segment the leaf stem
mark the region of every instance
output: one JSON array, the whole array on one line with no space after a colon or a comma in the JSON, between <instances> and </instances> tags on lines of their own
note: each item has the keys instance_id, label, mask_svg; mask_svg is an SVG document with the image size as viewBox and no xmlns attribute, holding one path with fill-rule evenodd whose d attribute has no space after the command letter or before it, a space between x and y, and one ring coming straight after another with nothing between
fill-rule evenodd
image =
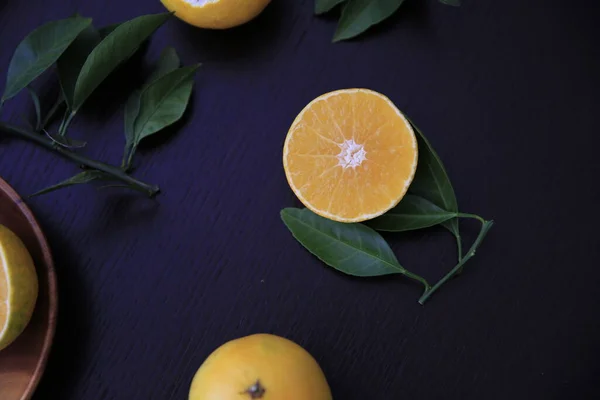
<instances>
[{"instance_id":1,"label":"leaf stem","mask_svg":"<svg viewBox=\"0 0 600 400\"><path fill-rule=\"evenodd\" d=\"M425 295L430 289L431 291L431 286L427 281L426 279L422 277L407 270L403 270L405 271L401 273L405 276L416 281L420 282L424 287L425 288L424 293Z\"/></svg>"},{"instance_id":2,"label":"leaf stem","mask_svg":"<svg viewBox=\"0 0 600 400\"><path fill-rule=\"evenodd\" d=\"M130 146L126 146L126 149L124 153L122 164L122 169L125 171L130 171L132 167L133 162L133 158L137 148L137 145L134 144Z\"/></svg>"},{"instance_id":3,"label":"leaf stem","mask_svg":"<svg viewBox=\"0 0 600 400\"><path fill-rule=\"evenodd\" d=\"M462 239L462 238L459 233L458 235L455 235L455 237L457 245L457 249L458 257L457 255L458 262L461 262L463 258ZM463 270L462 266L457 272L457 275L460 275L462 272L462 268ZM457 216L458 218L458 213Z\"/></svg>"},{"instance_id":4,"label":"leaf stem","mask_svg":"<svg viewBox=\"0 0 600 400\"><path fill-rule=\"evenodd\" d=\"M41 129L42 120L41 111L41 107L39 98L36 92L29 86L26 87L29 93L33 103L36 116L36 118L35 131L39 132Z\"/></svg>"},{"instance_id":5,"label":"leaf stem","mask_svg":"<svg viewBox=\"0 0 600 400\"><path fill-rule=\"evenodd\" d=\"M40 130L41 130L45 129L52 120L58 111L60 107L64 102L64 98L62 92L63 91L61 91L52 107L44 118L42 122Z\"/></svg>"},{"instance_id":6,"label":"leaf stem","mask_svg":"<svg viewBox=\"0 0 600 400\"><path fill-rule=\"evenodd\" d=\"M475 219L477 220L483 224L486 222L482 217L474 214L464 213L458 213L458 217L463 218L468 218Z\"/></svg>"},{"instance_id":7,"label":"leaf stem","mask_svg":"<svg viewBox=\"0 0 600 400\"><path fill-rule=\"evenodd\" d=\"M151 185L138 180L129 175L117 167L98 161L89 158L57 145L50 139L43 135L12 125L0 121L0 131L32 142L42 147L57 153L67 159L91 169L101 171L110 175L116 180L123 182L132 187L145 193L150 197L154 197L160 192L160 188L155 185Z\"/></svg>"},{"instance_id":8,"label":"leaf stem","mask_svg":"<svg viewBox=\"0 0 600 400\"><path fill-rule=\"evenodd\" d=\"M58 135L60 135L62 136L63 129L67 118L69 113L69 109L67 108L65 111L60 124L58 128Z\"/></svg>"},{"instance_id":9,"label":"leaf stem","mask_svg":"<svg viewBox=\"0 0 600 400\"><path fill-rule=\"evenodd\" d=\"M428 300L431 295L459 272L466 262L467 262L475 255L477 250L494 223L493 221L487 221L480 217L472 214L459 214L459 216L467 218L474 218L482 222L482 226L479 235L467 253L452 270L433 286L422 295L418 302L422 305Z\"/></svg>"},{"instance_id":10,"label":"leaf stem","mask_svg":"<svg viewBox=\"0 0 600 400\"><path fill-rule=\"evenodd\" d=\"M76 114L76 112L70 112L66 118L66 119L62 125L61 123L61 128L59 132L59 133L61 136L65 136L69 127L69 126L71 123ZM68 114L68 109L67 112Z\"/></svg>"},{"instance_id":11,"label":"leaf stem","mask_svg":"<svg viewBox=\"0 0 600 400\"><path fill-rule=\"evenodd\" d=\"M459 263L462 259L463 257L462 243L462 239L460 235L456 235L455 238L456 238L457 246L458 259Z\"/></svg>"}]
</instances>

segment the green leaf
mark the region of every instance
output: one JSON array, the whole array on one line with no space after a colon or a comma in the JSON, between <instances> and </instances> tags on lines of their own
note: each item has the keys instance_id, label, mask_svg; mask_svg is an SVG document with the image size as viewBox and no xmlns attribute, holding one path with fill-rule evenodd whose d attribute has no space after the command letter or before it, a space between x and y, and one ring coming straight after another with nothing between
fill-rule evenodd
<instances>
[{"instance_id":1,"label":"green leaf","mask_svg":"<svg viewBox=\"0 0 600 400\"><path fill-rule=\"evenodd\" d=\"M194 65L175 70L159 78L146 87L140 94L139 111L134 123L133 134L127 136L127 156L129 165L137 147L143 139L171 125L181 118L189 102L194 83L193 76L199 65ZM132 110L128 110L128 113L134 111L132 106Z\"/></svg>"},{"instance_id":2,"label":"green leaf","mask_svg":"<svg viewBox=\"0 0 600 400\"><path fill-rule=\"evenodd\" d=\"M383 215L368 222L369 226L379 231L400 232L421 229L431 227L447 221L453 218L457 217L458 213L445 211L429 201L421 197L413 195L406 195L397 206Z\"/></svg>"},{"instance_id":3,"label":"green leaf","mask_svg":"<svg viewBox=\"0 0 600 400\"><path fill-rule=\"evenodd\" d=\"M17 47L9 65L5 91L1 101L3 102L13 97L50 67L85 28L91 24L92 19L77 16L47 23L36 29L25 38Z\"/></svg>"},{"instance_id":4,"label":"green leaf","mask_svg":"<svg viewBox=\"0 0 600 400\"><path fill-rule=\"evenodd\" d=\"M461 0L439 0L439 2L443 4L457 7L461 6Z\"/></svg>"},{"instance_id":5,"label":"green leaf","mask_svg":"<svg viewBox=\"0 0 600 400\"><path fill-rule=\"evenodd\" d=\"M174 48L168 47L163 50L158 62L145 85L139 90L134 91L130 96L125 107L125 125L126 149L124 154L123 167L129 168L131 160L133 156L132 152L135 141L134 124L139 112L140 106L140 97L142 92L150 84L156 80L177 69L180 65L180 60Z\"/></svg>"},{"instance_id":6,"label":"green leaf","mask_svg":"<svg viewBox=\"0 0 600 400\"><path fill-rule=\"evenodd\" d=\"M315 14L320 15L318 14L323 14L330 11L336 6L348 0L316 0L315 3Z\"/></svg>"},{"instance_id":7,"label":"green leaf","mask_svg":"<svg viewBox=\"0 0 600 400\"><path fill-rule=\"evenodd\" d=\"M180 60L175 50L171 46L164 49L158 62L151 74L148 80L141 90L134 91L128 100L126 105L125 120L125 131L128 142L133 143L133 137L134 123L139 111L141 92L146 89L149 85L158 79L175 70L180 67Z\"/></svg>"},{"instance_id":8,"label":"green leaf","mask_svg":"<svg viewBox=\"0 0 600 400\"><path fill-rule=\"evenodd\" d=\"M397 11L404 2L404 0L349 0L344 7L334 38L334 42L352 38L364 32L372 26L381 22L389 17Z\"/></svg>"},{"instance_id":9,"label":"green leaf","mask_svg":"<svg viewBox=\"0 0 600 400\"><path fill-rule=\"evenodd\" d=\"M179 68L181 63L180 59L176 51L173 47L166 47L163 51L153 71L148 79L148 83L150 83Z\"/></svg>"},{"instance_id":10,"label":"green leaf","mask_svg":"<svg viewBox=\"0 0 600 400\"><path fill-rule=\"evenodd\" d=\"M117 28L122 23L117 23L109 25L108 25L101 28L98 31L100 35L101 39L103 39L105 38Z\"/></svg>"},{"instance_id":11,"label":"green leaf","mask_svg":"<svg viewBox=\"0 0 600 400\"><path fill-rule=\"evenodd\" d=\"M149 15L142 16L121 24L110 33L96 47L87 58L78 77L75 87L73 99L72 111L76 112L93 92L108 76L114 70L123 62L131 57L144 41L154 33L170 17L171 13Z\"/></svg>"},{"instance_id":12,"label":"green leaf","mask_svg":"<svg viewBox=\"0 0 600 400\"><path fill-rule=\"evenodd\" d=\"M88 183L97 180L109 180L111 179L110 175L100 171L84 171L62 182L39 191L29 196L29 197L33 197L38 196L45 194L64 188L76 185Z\"/></svg>"},{"instance_id":13,"label":"green leaf","mask_svg":"<svg viewBox=\"0 0 600 400\"><path fill-rule=\"evenodd\" d=\"M135 134L134 129L134 125L140 109L140 97L142 90L135 90L130 96L127 101L125 107L124 130L126 142L122 165L125 169L129 169L131 167L131 163L134 153Z\"/></svg>"},{"instance_id":14,"label":"green leaf","mask_svg":"<svg viewBox=\"0 0 600 400\"><path fill-rule=\"evenodd\" d=\"M385 240L376 231L362 224L347 224L333 221L319 216L307 209L287 208L281 211L281 218L296 239L309 251L325 263L339 271L349 275L367 277L395 274L406 274L407 272L399 263Z\"/></svg>"},{"instance_id":15,"label":"green leaf","mask_svg":"<svg viewBox=\"0 0 600 400\"><path fill-rule=\"evenodd\" d=\"M409 119L409 121L417 134L417 138L419 149L418 167L414 178L409 188L409 193L416 195L428 200L444 210L455 213L459 211L456 196L450 180L441 160L430 143L419 128ZM450 230L458 239L459 231L458 220L454 218L443 223L443 226Z\"/></svg>"},{"instance_id":16,"label":"green leaf","mask_svg":"<svg viewBox=\"0 0 600 400\"><path fill-rule=\"evenodd\" d=\"M35 131L39 131L42 123L41 109L39 97L35 91L28 86L27 85L27 89L31 97L33 102L36 115L36 118Z\"/></svg>"},{"instance_id":17,"label":"green leaf","mask_svg":"<svg viewBox=\"0 0 600 400\"><path fill-rule=\"evenodd\" d=\"M199 65L184 67L171 72L151 83L140 95L140 109L134 125L134 143L138 143L143 139L176 122L181 118L186 108L189 101L193 86L193 76Z\"/></svg>"},{"instance_id":18,"label":"green leaf","mask_svg":"<svg viewBox=\"0 0 600 400\"><path fill-rule=\"evenodd\" d=\"M81 70L89 55L93 50L101 41L101 37L98 31L91 25L84 29L57 61L57 68L62 90L69 109L72 109L73 103L73 99L76 83Z\"/></svg>"}]
</instances>

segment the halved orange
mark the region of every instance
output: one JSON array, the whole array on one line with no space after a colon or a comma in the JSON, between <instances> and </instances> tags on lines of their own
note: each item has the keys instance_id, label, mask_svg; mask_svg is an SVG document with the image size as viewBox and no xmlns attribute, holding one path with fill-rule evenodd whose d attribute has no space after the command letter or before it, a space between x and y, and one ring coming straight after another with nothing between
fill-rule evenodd
<instances>
[{"instance_id":1,"label":"halved orange","mask_svg":"<svg viewBox=\"0 0 600 400\"><path fill-rule=\"evenodd\" d=\"M413 130L407 119L385 95L366 89L344 89L325 94L310 102L296 118L289 131L284 145L283 160L287 180L293 191L305 206L319 215L340 222L360 222L380 216L398 204L406 193L416 171L418 155L417 141Z\"/></svg>"},{"instance_id":2,"label":"halved orange","mask_svg":"<svg viewBox=\"0 0 600 400\"><path fill-rule=\"evenodd\" d=\"M24 331L32 316L38 294L38 279L33 261L27 249L19 237L7 228L0 224L0 351L12 343Z\"/></svg>"},{"instance_id":3,"label":"halved orange","mask_svg":"<svg viewBox=\"0 0 600 400\"><path fill-rule=\"evenodd\" d=\"M160 0L169 11L175 12L175 16L188 23L197 27L211 29L226 29L241 25L255 18L264 10L271 0Z\"/></svg>"}]
</instances>

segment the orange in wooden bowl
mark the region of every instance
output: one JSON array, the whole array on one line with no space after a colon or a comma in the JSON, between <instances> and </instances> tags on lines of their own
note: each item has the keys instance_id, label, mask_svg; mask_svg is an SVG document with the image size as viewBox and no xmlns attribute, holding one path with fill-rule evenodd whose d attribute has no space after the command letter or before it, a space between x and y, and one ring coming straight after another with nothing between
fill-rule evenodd
<instances>
[{"instance_id":1,"label":"orange in wooden bowl","mask_svg":"<svg viewBox=\"0 0 600 400\"><path fill-rule=\"evenodd\" d=\"M38 293L38 281L33 261L28 251L23 243L14 233L0 224L0 351L8 346L24 331L30 320L33 313Z\"/></svg>"}]
</instances>

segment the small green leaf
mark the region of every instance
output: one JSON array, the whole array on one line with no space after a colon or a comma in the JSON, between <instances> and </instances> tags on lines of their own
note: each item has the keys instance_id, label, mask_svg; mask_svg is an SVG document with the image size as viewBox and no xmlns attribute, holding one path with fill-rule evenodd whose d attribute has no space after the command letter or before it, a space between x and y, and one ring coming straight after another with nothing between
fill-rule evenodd
<instances>
[{"instance_id":1,"label":"small green leaf","mask_svg":"<svg viewBox=\"0 0 600 400\"><path fill-rule=\"evenodd\" d=\"M199 65L194 65L175 70L154 81L141 92L139 103L139 111L134 123L133 134L126 137L127 141L126 145L127 167L129 165L137 147L142 140L178 121L182 116L189 102L194 83L193 76ZM128 104L128 113L134 113L135 104Z\"/></svg>"},{"instance_id":2,"label":"small green leaf","mask_svg":"<svg viewBox=\"0 0 600 400\"><path fill-rule=\"evenodd\" d=\"M350 0L345 4L334 38L334 42L352 38L364 32L372 26L377 24L388 18L397 11L404 2L404 0Z\"/></svg>"},{"instance_id":3,"label":"small green leaf","mask_svg":"<svg viewBox=\"0 0 600 400\"><path fill-rule=\"evenodd\" d=\"M133 146L134 148L135 138L134 125L140 109L140 97L142 90L135 90L128 99L125 105L124 130L126 142L122 166L123 168L128 169L131 167L131 163L134 153Z\"/></svg>"},{"instance_id":4,"label":"small green leaf","mask_svg":"<svg viewBox=\"0 0 600 400\"><path fill-rule=\"evenodd\" d=\"M3 102L13 97L50 67L85 28L91 24L92 19L77 16L47 23L36 29L25 38L17 47L9 65L5 91L1 101Z\"/></svg>"},{"instance_id":5,"label":"small green leaf","mask_svg":"<svg viewBox=\"0 0 600 400\"><path fill-rule=\"evenodd\" d=\"M429 201L421 197L413 195L406 195L397 206L383 215L368 222L369 226L379 231L400 232L421 229L431 227L447 221L453 218L457 217L458 213L445 211Z\"/></svg>"},{"instance_id":6,"label":"small green leaf","mask_svg":"<svg viewBox=\"0 0 600 400\"><path fill-rule=\"evenodd\" d=\"M406 274L407 272L399 263L387 243L376 231L362 224L346 224L329 220L319 216L307 209L287 208L281 211L281 217L288 228L296 239L309 251L325 263L339 271L349 275L367 277L395 274Z\"/></svg>"},{"instance_id":7,"label":"small green leaf","mask_svg":"<svg viewBox=\"0 0 600 400\"><path fill-rule=\"evenodd\" d=\"M409 119L409 121L417 134L417 138L419 149L418 167L414 178L409 188L409 193L416 195L428 200L444 210L455 213L459 211L456 196L450 180L441 160L430 143L419 128ZM443 226L452 232L457 238L460 236L459 231L458 220L454 218L443 223Z\"/></svg>"},{"instance_id":8,"label":"small green leaf","mask_svg":"<svg viewBox=\"0 0 600 400\"><path fill-rule=\"evenodd\" d=\"M171 72L156 80L143 90L140 96L140 111L134 125L135 138L133 143L138 143L144 138L174 123L180 119L187 107L193 86L193 76L200 64L184 67Z\"/></svg>"},{"instance_id":9,"label":"small green leaf","mask_svg":"<svg viewBox=\"0 0 600 400\"><path fill-rule=\"evenodd\" d=\"M116 68L123 62L131 57L144 41L150 37L157 29L167 21L172 13L164 13L138 17L130 21L120 24L100 42L87 58L78 77L75 87L73 99L72 111L76 112L93 92L110 74Z\"/></svg>"},{"instance_id":10,"label":"small green leaf","mask_svg":"<svg viewBox=\"0 0 600 400\"><path fill-rule=\"evenodd\" d=\"M143 90L145 90L149 84L180 67L180 60L175 49L171 47L167 47L163 51L157 64L151 74L146 84L139 90L134 91L130 96L125 107L125 125L126 147L122 166L128 169L130 165L133 154L132 152L135 141L134 124L139 112L140 106L140 96Z\"/></svg>"},{"instance_id":11,"label":"small green leaf","mask_svg":"<svg viewBox=\"0 0 600 400\"><path fill-rule=\"evenodd\" d=\"M122 23L113 23L115 24L108 25L101 28L99 28L98 32L99 32L101 39L104 39L105 38L117 28Z\"/></svg>"},{"instance_id":12,"label":"small green leaf","mask_svg":"<svg viewBox=\"0 0 600 400\"><path fill-rule=\"evenodd\" d=\"M156 65L148 79L148 84L179 68L181 63L180 59L176 51L173 47L166 47L163 51Z\"/></svg>"},{"instance_id":13,"label":"small green leaf","mask_svg":"<svg viewBox=\"0 0 600 400\"><path fill-rule=\"evenodd\" d=\"M41 109L39 97L35 91L28 86L27 85L27 89L31 97L33 102L36 115L36 118L35 131L39 131L42 123Z\"/></svg>"},{"instance_id":14,"label":"small green leaf","mask_svg":"<svg viewBox=\"0 0 600 400\"><path fill-rule=\"evenodd\" d=\"M99 171L84 171L62 182L39 191L29 196L29 197L33 197L38 196L45 194L64 188L75 185L88 183L97 180L110 180L111 176L103 172Z\"/></svg>"},{"instance_id":15,"label":"small green leaf","mask_svg":"<svg viewBox=\"0 0 600 400\"><path fill-rule=\"evenodd\" d=\"M98 31L91 25L84 29L57 61L57 68L62 90L69 109L72 109L74 92L77 80L80 72L89 55L93 50L101 41L101 37Z\"/></svg>"},{"instance_id":16,"label":"small green leaf","mask_svg":"<svg viewBox=\"0 0 600 400\"><path fill-rule=\"evenodd\" d=\"M461 6L461 0L439 0L439 2L443 4L452 6L457 7Z\"/></svg>"},{"instance_id":17,"label":"small green leaf","mask_svg":"<svg viewBox=\"0 0 600 400\"><path fill-rule=\"evenodd\" d=\"M153 82L144 89L140 96L140 111L134 125L135 138L133 142L138 143L144 138L178 121L187 107L192 92L194 72L201 66L197 64L172 71Z\"/></svg>"},{"instance_id":18,"label":"small green leaf","mask_svg":"<svg viewBox=\"0 0 600 400\"><path fill-rule=\"evenodd\" d=\"M142 91L146 89L148 85L177 69L180 65L180 60L175 50L171 47L167 47L162 53L158 62L151 74L146 84L139 90L134 91L128 100L126 105L125 120L125 131L128 142L133 144L134 132L134 124L139 112L140 98Z\"/></svg>"},{"instance_id":19,"label":"small green leaf","mask_svg":"<svg viewBox=\"0 0 600 400\"><path fill-rule=\"evenodd\" d=\"M326 13L330 11L336 6L348 0L316 0L315 3L315 14L319 15L322 14Z\"/></svg>"}]
</instances>

